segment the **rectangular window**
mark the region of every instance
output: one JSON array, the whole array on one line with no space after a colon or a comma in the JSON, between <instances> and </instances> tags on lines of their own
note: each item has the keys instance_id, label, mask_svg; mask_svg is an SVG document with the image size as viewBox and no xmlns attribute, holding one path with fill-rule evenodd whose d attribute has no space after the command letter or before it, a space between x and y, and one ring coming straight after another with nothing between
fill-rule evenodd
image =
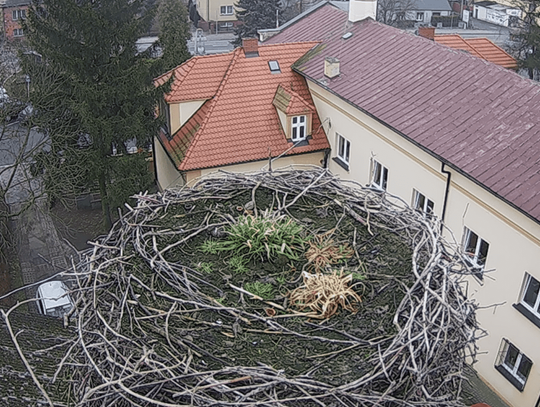
<instances>
[{"instance_id":1,"label":"rectangular window","mask_svg":"<svg viewBox=\"0 0 540 407\"><path fill-rule=\"evenodd\" d=\"M382 190L387 190L388 173L388 169L380 163L376 161L373 161L374 165L373 166L373 174L372 179L371 186Z\"/></svg>"},{"instance_id":2,"label":"rectangular window","mask_svg":"<svg viewBox=\"0 0 540 407\"><path fill-rule=\"evenodd\" d=\"M416 15L416 21L423 21L424 19L424 13L422 12L417 12Z\"/></svg>"},{"instance_id":3,"label":"rectangular window","mask_svg":"<svg viewBox=\"0 0 540 407\"><path fill-rule=\"evenodd\" d=\"M350 154L350 141L345 138L339 134L336 133L337 139L337 157L344 163L348 165L349 164Z\"/></svg>"},{"instance_id":4,"label":"rectangular window","mask_svg":"<svg viewBox=\"0 0 540 407\"><path fill-rule=\"evenodd\" d=\"M479 237L476 233L469 229L465 227L464 239L464 243L463 248L465 252L466 256L471 266L478 268L480 272L477 276L478 278L483 279L482 273L481 272L485 265L489 248L489 243Z\"/></svg>"},{"instance_id":5,"label":"rectangular window","mask_svg":"<svg viewBox=\"0 0 540 407\"><path fill-rule=\"evenodd\" d=\"M526 356L514 345L504 338L503 341L501 351L496 366L497 370L515 386L518 390L522 391L526 382L532 366L532 361Z\"/></svg>"},{"instance_id":6,"label":"rectangular window","mask_svg":"<svg viewBox=\"0 0 540 407\"><path fill-rule=\"evenodd\" d=\"M520 302L528 309L533 312L536 316L540 317L540 294L539 296L540 288L540 282L530 275L527 275L527 278L523 295Z\"/></svg>"},{"instance_id":7,"label":"rectangular window","mask_svg":"<svg viewBox=\"0 0 540 407\"><path fill-rule=\"evenodd\" d=\"M292 117L292 131L291 138L293 142L304 140L306 138L307 130L307 126L306 115L301 115L303 116L298 116Z\"/></svg>"},{"instance_id":8,"label":"rectangular window","mask_svg":"<svg viewBox=\"0 0 540 407\"><path fill-rule=\"evenodd\" d=\"M427 215L433 214L434 206L434 202L429 199L424 195L416 190L413 190L413 208Z\"/></svg>"},{"instance_id":9,"label":"rectangular window","mask_svg":"<svg viewBox=\"0 0 540 407\"><path fill-rule=\"evenodd\" d=\"M233 6L231 5L229 6L221 6L220 9L220 14L223 15L232 15L233 13Z\"/></svg>"},{"instance_id":10,"label":"rectangular window","mask_svg":"<svg viewBox=\"0 0 540 407\"><path fill-rule=\"evenodd\" d=\"M23 19L23 21L26 17L26 10L13 10L12 13L12 20L14 21L19 19Z\"/></svg>"},{"instance_id":11,"label":"rectangular window","mask_svg":"<svg viewBox=\"0 0 540 407\"><path fill-rule=\"evenodd\" d=\"M15 37L19 37L24 35L23 30L24 29L20 28L18 29L14 29L13 32L13 36Z\"/></svg>"}]
</instances>

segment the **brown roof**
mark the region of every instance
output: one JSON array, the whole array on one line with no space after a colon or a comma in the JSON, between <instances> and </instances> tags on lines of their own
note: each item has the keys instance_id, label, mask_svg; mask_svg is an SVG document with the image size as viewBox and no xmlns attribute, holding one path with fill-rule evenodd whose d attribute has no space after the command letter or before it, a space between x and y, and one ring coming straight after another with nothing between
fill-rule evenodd
<instances>
[{"instance_id":1,"label":"brown roof","mask_svg":"<svg viewBox=\"0 0 540 407\"><path fill-rule=\"evenodd\" d=\"M506 68L513 69L517 69L517 64L516 60L502 49L486 38L475 38L465 39L455 33L450 35L436 35L434 40L438 43L452 48L466 51L473 55Z\"/></svg>"},{"instance_id":2,"label":"brown roof","mask_svg":"<svg viewBox=\"0 0 540 407\"><path fill-rule=\"evenodd\" d=\"M401 134L440 159L468 176L534 218L540 221L540 85L521 77L514 72L483 60L400 30L369 20L361 21L353 24L347 23L347 14L331 7L323 7L269 40L271 42L313 39L322 39L323 43L307 58L301 59L297 71ZM324 77L324 59L327 55L340 59L341 75L333 79ZM340 13L341 19L333 18L334 24L326 25L330 14ZM341 39L347 30L354 34L349 39ZM325 25L326 33L319 29L320 24Z\"/></svg>"},{"instance_id":3,"label":"brown roof","mask_svg":"<svg viewBox=\"0 0 540 407\"><path fill-rule=\"evenodd\" d=\"M275 157L284 153L288 155L299 154L327 149L329 145L305 80L302 76L292 71L291 65L318 43L302 43L259 46L259 57L246 57L241 47L230 53L214 56L195 57L156 80L158 84L166 81L171 74L175 75L171 91L166 97L166 102L173 103L189 100L207 99L201 107L170 139L164 134L160 134L160 140L180 171L208 168L266 159L270 154ZM286 112L291 115L309 111L312 115L312 139L305 145L292 148L293 144L287 140L273 102L279 88L283 92ZM268 61L278 61L281 73L271 73Z\"/></svg>"}]
</instances>

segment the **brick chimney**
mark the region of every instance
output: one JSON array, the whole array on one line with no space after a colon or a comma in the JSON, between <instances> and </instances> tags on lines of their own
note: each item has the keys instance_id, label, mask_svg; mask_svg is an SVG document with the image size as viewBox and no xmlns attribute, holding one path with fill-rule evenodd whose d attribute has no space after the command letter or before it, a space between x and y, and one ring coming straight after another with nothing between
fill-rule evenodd
<instances>
[{"instance_id":1,"label":"brick chimney","mask_svg":"<svg viewBox=\"0 0 540 407\"><path fill-rule=\"evenodd\" d=\"M340 75L340 63L338 59L333 57L326 57L324 63L324 75L331 79Z\"/></svg>"},{"instance_id":2,"label":"brick chimney","mask_svg":"<svg viewBox=\"0 0 540 407\"><path fill-rule=\"evenodd\" d=\"M377 8L377 0L349 0L349 18L348 18L350 22L355 22L369 18L376 20Z\"/></svg>"},{"instance_id":3,"label":"brick chimney","mask_svg":"<svg viewBox=\"0 0 540 407\"><path fill-rule=\"evenodd\" d=\"M426 38L433 41L435 36L435 27L419 27L418 30L418 35L422 37Z\"/></svg>"},{"instance_id":4,"label":"brick chimney","mask_svg":"<svg viewBox=\"0 0 540 407\"><path fill-rule=\"evenodd\" d=\"M253 57L257 57L259 56L258 49L258 39L256 38L246 38L242 40L242 43L245 55L248 58Z\"/></svg>"}]
</instances>

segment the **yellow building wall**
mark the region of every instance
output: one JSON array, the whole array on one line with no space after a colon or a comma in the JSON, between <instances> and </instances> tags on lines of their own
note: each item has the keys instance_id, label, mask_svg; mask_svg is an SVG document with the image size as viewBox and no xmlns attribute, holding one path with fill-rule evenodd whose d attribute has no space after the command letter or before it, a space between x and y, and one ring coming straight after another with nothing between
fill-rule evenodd
<instances>
[{"instance_id":1,"label":"yellow building wall","mask_svg":"<svg viewBox=\"0 0 540 407\"><path fill-rule=\"evenodd\" d=\"M188 184L193 184L197 177L202 176L206 176L217 172L221 170L231 172L246 173L264 170L268 170L268 160L257 161L226 166L217 168L205 169L195 172L188 172L187 177ZM317 152L292 156L288 156L276 159L272 163L272 168L273 170L290 166L297 166L300 168L308 168L311 166L321 167L321 162L324 158L325 153L321 151L322 152Z\"/></svg>"},{"instance_id":2,"label":"yellow building wall","mask_svg":"<svg viewBox=\"0 0 540 407\"><path fill-rule=\"evenodd\" d=\"M156 179L160 190L184 185L184 179L181 174L172 163L167 153L164 149L157 137L154 137L154 144L153 151L156 168Z\"/></svg>"},{"instance_id":3,"label":"yellow building wall","mask_svg":"<svg viewBox=\"0 0 540 407\"><path fill-rule=\"evenodd\" d=\"M488 335L478 341L479 349L478 361L474 366L482 378L513 407L534 407L540 393L540 329L511 305L519 302L526 271L540 281L540 225L459 173L451 170L451 180L446 212L446 225L452 232L445 233L448 239L461 247L464 227L471 229L490 244L485 270L495 269L485 275L483 283L473 277L468 278L468 295L479 303L480 307L491 307L478 310L477 319ZM371 181L371 165L373 158L389 169L387 191L411 204L413 189L420 191L434 202L436 215L441 217L446 185L447 175L441 172L442 162L385 126L313 83L309 82L316 107L325 127L332 149L329 167L332 172L345 179L351 179L367 186ZM523 392L518 390L494 368L503 337L508 340L534 362ZM331 159L337 155L336 132L351 141L349 172Z\"/></svg>"},{"instance_id":4,"label":"yellow building wall","mask_svg":"<svg viewBox=\"0 0 540 407\"><path fill-rule=\"evenodd\" d=\"M197 0L197 8L201 17L206 21L233 21L237 20L234 6L237 1L235 0ZM233 6L233 15L225 15L220 12L222 6Z\"/></svg>"},{"instance_id":5,"label":"yellow building wall","mask_svg":"<svg viewBox=\"0 0 540 407\"><path fill-rule=\"evenodd\" d=\"M171 134L174 134L197 110L204 104L205 100L195 100L186 102L169 104L170 117L171 125Z\"/></svg>"}]
</instances>

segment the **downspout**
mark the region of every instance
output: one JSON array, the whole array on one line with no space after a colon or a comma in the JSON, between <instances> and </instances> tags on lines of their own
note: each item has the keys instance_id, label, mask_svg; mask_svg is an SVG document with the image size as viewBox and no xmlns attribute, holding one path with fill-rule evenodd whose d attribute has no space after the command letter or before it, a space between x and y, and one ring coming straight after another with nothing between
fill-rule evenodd
<instances>
[{"instance_id":1,"label":"downspout","mask_svg":"<svg viewBox=\"0 0 540 407\"><path fill-rule=\"evenodd\" d=\"M331 151L331 149L325 149L324 154L324 158L321 160L322 168L327 169L328 169L328 163Z\"/></svg>"},{"instance_id":2,"label":"downspout","mask_svg":"<svg viewBox=\"0 0 540 407\"><path fill-rule=\"evenodd\" d=\"M155 154L156 154L155 137L156 136L152 136L152 156L154 171L154 180L155 184L159 187L158 176L157 162Z\"/></svg>"},{"instance_id":3,"label":"downspout","mask_svg":"<svg viewBox=\"0 0 540 407\"><path fill-rule=\"evenodd\" d=\"M451 180L451 172L446 170L445 169L445 163L443 162L441 167L441 171L442 173L447 175L446 185L445 190L441 219L441 232L445 221L446 211L447 207L448 197L450 188Z\"/></svg>"}]
</instances>

